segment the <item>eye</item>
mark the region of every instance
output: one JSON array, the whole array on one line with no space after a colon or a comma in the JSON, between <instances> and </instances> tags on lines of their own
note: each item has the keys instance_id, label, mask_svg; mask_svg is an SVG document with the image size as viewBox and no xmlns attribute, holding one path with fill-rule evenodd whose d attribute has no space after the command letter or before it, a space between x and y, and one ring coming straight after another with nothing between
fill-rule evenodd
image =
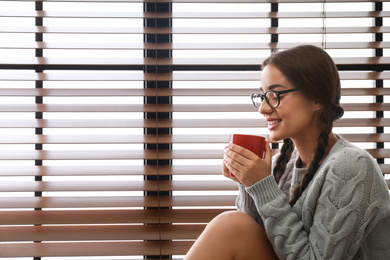
<instances>
[{"instance_id":1,"label":"eye","mask_svg":"<svg viewBox=\"0 0 390 260\"><path fill-rule=\"evenodd\" d=\"M274 100L278 100L278 96L275 92L271 91L267 93L267 98L270 99Z\"/></svg>"}]
</instances>

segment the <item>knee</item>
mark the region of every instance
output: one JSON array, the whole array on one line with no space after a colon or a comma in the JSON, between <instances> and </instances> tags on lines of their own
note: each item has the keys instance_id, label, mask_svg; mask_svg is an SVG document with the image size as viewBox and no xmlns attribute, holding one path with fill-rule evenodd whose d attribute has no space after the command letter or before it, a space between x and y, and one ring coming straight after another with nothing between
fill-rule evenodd
<instances>
[{"instance_id":1,"label":"knee","mask_svg":"<svg viewBox=\"0 0 390 260\"><path fill-rule=\"evenodd\" d=\"M247 214L243 212L237 211L227 211L225 212L224 212L215 217L212 221L219 221L227 223L238 224L249 222L255 222L254 219Z\"/></svg>"},{"instance_id":2,"label":"knee","mask_svg":"<svg viewBox=\"0 0 390 260\"><path fill-rule=\"evenodd\" d=\"M241 221L246 218L250 216L243 212L237 211L226 211L216 216L212 221L216 220L217 221L228 221L232 222Z\"/></svg>"},{"instance_id":3,"label":"knee","mask_svg":"<svg viewBox=\"0 0 390 260\"><path fill-rule=\"evenodd\" d=\"M231 233L233 232L235 236L239 233L244 233L244 234L248 231L253 231L253 229L261 228L260 226L252 217L245 213L238 211L229 211L222 213L214 218L210 223L210 225L221 227L219 229L225 230L226 232Z\"/></svg>"}]
</instances>

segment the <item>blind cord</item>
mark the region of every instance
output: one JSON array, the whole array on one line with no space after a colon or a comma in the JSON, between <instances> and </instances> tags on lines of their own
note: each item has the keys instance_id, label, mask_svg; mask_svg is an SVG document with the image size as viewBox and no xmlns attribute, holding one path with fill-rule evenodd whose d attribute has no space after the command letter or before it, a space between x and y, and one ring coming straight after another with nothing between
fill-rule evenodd
<instances>
[{"instance_id":1,"label":"blind cord","mask_svg":"<svg viewBox=\"0 0 390 260\"><path fill-rule=\"evenodd\" d=\"M326 49L326 0L322 0L321 8L322 16L322 48L325 49Z\"/></svg>"}]
</instances>

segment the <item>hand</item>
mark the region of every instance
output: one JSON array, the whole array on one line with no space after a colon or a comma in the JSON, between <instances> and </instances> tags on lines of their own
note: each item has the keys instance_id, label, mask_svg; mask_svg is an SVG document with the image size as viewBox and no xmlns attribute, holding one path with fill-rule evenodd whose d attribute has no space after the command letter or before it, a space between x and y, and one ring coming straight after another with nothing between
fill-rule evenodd
<instances>
[{"instance_id":1,"label":"hand","mask_svg":"<svg viewBox=\"0 0 390 260\"><path fill-rule=\"evenodd\" d=\"M226 177L231 179L237 182L240 182L230 171L227 167L227 165L225 161L226 157L226 153L228 152L229 148L229 146L226 146L224 150L224 160L222 166L223 166L222 170L222 174Z\"/></svg>"},{"instance_id":2,"label":"hand","mask_svg":"<svg viewBox=\"0 0 390 260\"><path fill-rule=\"evenodd\" d=\"M271 161L272 159L271 150L269 146L269 142L266 142L265 149L264 159L262 159L258 156L252 152L240 146L234 144L230 144L225 148L224 152L223 175L235 181L242 183L245 187L249 187L264 178L271 174ZM230 172L231 173L235 176L231 176Z\"/></svg>"}]
</instances>

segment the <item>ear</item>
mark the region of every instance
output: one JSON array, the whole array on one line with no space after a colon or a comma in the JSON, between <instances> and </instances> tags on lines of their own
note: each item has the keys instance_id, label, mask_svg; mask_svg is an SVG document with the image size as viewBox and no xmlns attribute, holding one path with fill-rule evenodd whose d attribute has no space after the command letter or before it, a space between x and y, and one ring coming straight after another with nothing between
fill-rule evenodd
<instances>
[{"instance_id":1,"label":"ear","mask_svg":"<svg viewBox=\"0 0 390 260\"><path fill-rule=\"evenodd\" d=\"M323 104L320 103L315 101L312 101L313 112L314 111L318 111L322 109L323 108Z\"/></svg>"}]
</instances>

